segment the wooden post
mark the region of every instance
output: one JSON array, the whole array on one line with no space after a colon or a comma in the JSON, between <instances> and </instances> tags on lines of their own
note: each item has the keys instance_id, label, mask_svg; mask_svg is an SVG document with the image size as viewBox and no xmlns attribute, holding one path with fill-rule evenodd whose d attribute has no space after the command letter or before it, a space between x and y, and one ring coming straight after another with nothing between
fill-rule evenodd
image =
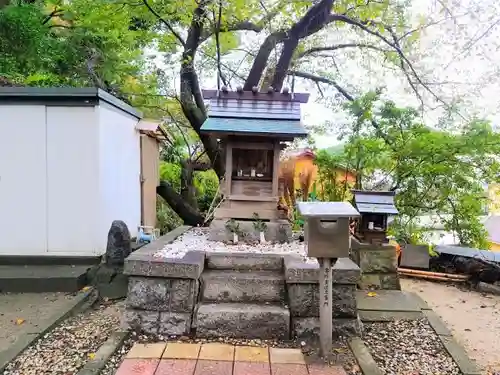
<instances>
[{"instance_id":1,"label":"wooden post","mask_svg":"<svg viewBox=\"0 0 500 375\"><path fill-rule=\"evenodd\" d=\"M232 149L232 144L231 142L228 138L226 141L226 149L225 182L225 194L228 198L231 194L231 180L233 164Z\"/></svg>"},{"instance_id":2,"label":"wooden post","mask_svg":"<svg viewBox=\"0 0 500 375\"><path fill-rule=\"evenodd\" d=\"M276 196L279 200L279 163L280 149L280 145L279 141L275 141L274 143L273 152L273 165L272 186L272 197L276 198Z\"/></svg>"},{"instance_id":3,"label":"wooden post","mask_svg":"<svg viewBox=\"0 0 500 375\"><path fill-rule=\"evenodd\" d=\"M322 357L327 358L330 356L332 347L332 334L333 326L332 318L333 301L332 296L333 290L333 280L332 269L338 259L322 258L318 259L320 266L320 276L319 280L320 288L320 353Z\"/></svg>"}]
</instances>

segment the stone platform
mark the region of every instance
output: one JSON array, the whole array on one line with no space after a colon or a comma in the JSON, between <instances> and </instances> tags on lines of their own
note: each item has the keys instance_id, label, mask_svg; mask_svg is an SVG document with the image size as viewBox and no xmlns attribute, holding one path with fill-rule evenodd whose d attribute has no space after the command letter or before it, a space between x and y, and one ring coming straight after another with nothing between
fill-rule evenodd
<instances>
[{"instance_id":1,"label":"stone platform","mask_svg":"<svg viewBox=\"0 0 500 375\"><path fill-rule=\"evenodd\" d=\"M125 320L132 329L160 335L183 335L194 334L199 337L211 337L218 336L242 338L278 338L286 340L295 337L316 336L319 332L319 265L297 255L218 252L206 252L201 249L194 249L177 258L157 257L157 252L181 234L180 230L167 235L135 252L126 259L124 272L129 275L129 287L126 305ZM333 317L333 337L359 335L361 330L356 303L356 285L361 277L359 267L346 257L338 260L333 271L334 280L333 291L334 308Z\"/></svg>"}]
</instances>

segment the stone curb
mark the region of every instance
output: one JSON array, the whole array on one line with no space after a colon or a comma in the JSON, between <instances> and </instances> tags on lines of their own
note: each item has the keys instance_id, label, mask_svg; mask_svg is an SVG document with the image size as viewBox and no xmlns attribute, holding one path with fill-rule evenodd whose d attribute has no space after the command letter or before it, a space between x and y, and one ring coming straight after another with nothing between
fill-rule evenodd
<instances>
[{"instance_id":1,"label":"stone curb","mask_svg":"<svg viewBox=\"0 0 500 375\"><path fill-rule=\"evenodd\" d=\"M156 257L155 254L191 228L190 226L182 226L177 228L129 255L125 260L123 274L132 276L194 279L198 279L203 270L205 262L205 252L201 250L190 250L181 258L172 258Z\"/></svg>"},{"instance_id":2,"label":"stone curb","mask_svg":"<svg viewBox=\"0 0 500 375\"><path fill-rule=\"evenodd\" d=\"M354 338L349 340L348 344L361 370L364 375L383 375L382 371L380 370L363 341L359 338Z\"/></svg>"},{"instance_id":3,"label":"stone curb","mask_svg":"<svg viewBox=\"0 0 500 375\"><path fill-rule=\"evenodd\" d=\"M95 354L94 358L86 363L77 373L77 375L98 375L105 366L111 357L116 351L122 345L129 335L130 332L126 331L117 331L112 333L108 339L103 343Z\"/></svg>"},{"instance_id":4,"label":"stone curb","mask_svg":"<svg viewBox=\"0 0 500 375\"><path fill-rule=\"evenodd\" d=\"M79 291L76 297L68 302L55 313L40 324L37 332L27 332L22 335L15 344L0 353L0 373L4 371L7 365L23 352L28 347L53 329L64 320L74 314L84 311L92 305L97 300L98 296L97 290L91 287L87 288L89 289Z\"/></svg>"},{"instance_id":5,"label":"stone curb","mask_svg":"<svg viewBox=\"0 0 500 375\"><path fill-rule=\"evenodd\" d=\"M479 369L475 362L471 360L463 346L458 343L446 325L438 315L432 310L423 310L424 315L426 316L429 323L438 336L444 347L455 363L456 363L460 370L461 374L466 375L479 375L482 373Z\"/></svg>"}]
</instances>

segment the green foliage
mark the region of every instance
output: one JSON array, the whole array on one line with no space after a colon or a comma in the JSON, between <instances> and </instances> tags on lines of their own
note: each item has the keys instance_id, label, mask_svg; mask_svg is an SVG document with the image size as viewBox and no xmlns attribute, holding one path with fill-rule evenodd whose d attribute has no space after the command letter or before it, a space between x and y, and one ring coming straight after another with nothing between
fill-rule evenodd
<instances>
[{"instance_id":1,"label":"green foliage","mask_svg":"<svg viewBox=\"0 0 500 375\"><path fill-rule=\"evenodd\" d=\"M165 201L160 197L158 197L157 204L157 228L160 229L161 234L164 234L182 225L182 221L179 217Z\"/></svg>"},{"instance_id":2,"label":"green foliage","mask_svg":"<svg viewBox=\"0 0 500 375\"><path fill-rule=\"evenodd\" d=\"M212 169L208 171L204 171L196 172L193 182L196 188L197 194L197 198L198 206L201 212L206 213L214 201L218 192L219 188L219 182L218 178L216 174Z\"/></svg>"},{"instance_id":3,"label":"green foliage","mask_svg":"<svg viewBox=\"0 0 500 375\"><path fill-rule=\"evenodd\" d=\"M348 199L350 195L350 188L352 188L348 182L347 177L348 171L345 166L345 154L335 154L331 153L326 150L321 150L316 153L315 163L318 168L318 180L319 188L317 194L320 201L344 201Z\"/></svg>"},{"instance_id":4,"label":"green foliage","mask_svg":"<svg viewBox=\"0 0 500 375\"><path fill-rule=\"evenodd\" d=\"M397 237L409 236L409 242L420 241L415 236L414 220L418 215L439 214L445 230L455 232L463 245L487 249L486 233L479 217L487 203L487 197L484 190L484 184L498 181L500 165L496 157L500 151L500 134L493 131L489 123L479 120L472 121L462 128L452 132L428 127L418 121L416 112L410 108L397 108L393 102L381 102L377 93L371 93L350 104L347 107L356 118L351 131L347 133L348 145L344 154L345 162L362 177L361 183L367 188L390 189L397 191L396 200L400 214L393 225Z\"/></svg>"},{"instance_id":5,"label":"green foliage","mask_svg":"<svg viewBox=\"0 0 500 375\"><path fill-rule=\"evenodd\" d=\"M242 233L239 223L237 222L233 219L230 219L226 221L225 226L226 230L237 235L241 235Z\"/></svg>"},{"instance_id":6,"label":"green foliage","mask_svg":"<svg viewBox=\"0 0 500 375\"><path fill-rule=\"evenodd\" d=\"M253 213L253 225L254 229L258 232L265 232L267 228L267 226L265 222L261 220L257 212Z\"/></svg>"}]
</instances>

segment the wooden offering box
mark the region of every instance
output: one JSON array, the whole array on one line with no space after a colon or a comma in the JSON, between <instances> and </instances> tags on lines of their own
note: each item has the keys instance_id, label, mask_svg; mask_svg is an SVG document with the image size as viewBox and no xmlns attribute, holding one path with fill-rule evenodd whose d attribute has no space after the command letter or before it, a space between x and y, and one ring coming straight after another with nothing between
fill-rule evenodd
<instances>
[{"instance_id":1,"label":"wooden offering box","mask_svg":"<svg viewBox=\"0 0 500 375\"><path fill-rule=\"evenodd\" d=\"M205 99L209 101L208 117L201 129L201 131L219 139L223 150L226 170L222 188L224 200L214 215L215 219L251 220L256 212L260 219L273 221L282 218L282 213L277 209L280 193L278 178L279 160L280 151L285 147L283 142L291 141L296 137L305 137L307 134L300 121L300 103L308 102L308 94L297 94L273 92L248 92L244 91L232 92L228 91L204 90L203 94Z\"/></svg>"}]
</instances>

